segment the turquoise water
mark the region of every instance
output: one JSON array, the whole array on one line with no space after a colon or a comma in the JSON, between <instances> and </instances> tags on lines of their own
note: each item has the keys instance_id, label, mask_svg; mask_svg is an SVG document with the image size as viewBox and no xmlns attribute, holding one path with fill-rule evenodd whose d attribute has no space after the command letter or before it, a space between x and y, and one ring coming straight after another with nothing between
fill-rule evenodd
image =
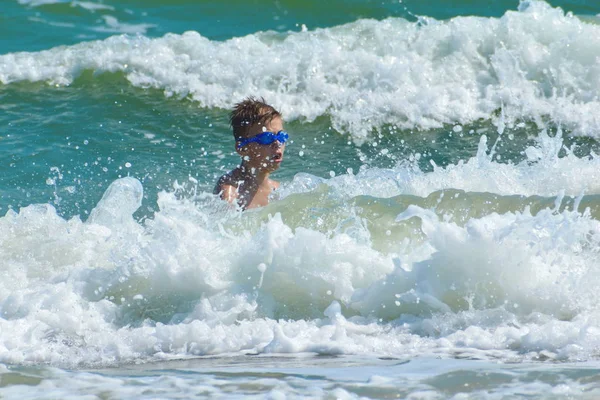
<instances>
[{"instance_id":1,"label":"turquoise water","mask_svg":"<svg viewBox=\"0 0 600 400\"><path fill-rule=\"evenodd\" d=\"M599 320L597 287L600 277L600 63L600 5L590 1L404 1L263 2L11 0L2 5L0 16L0 262L0 395L17 398L170 398L187 397L360 398L512 398L516 397L597 398ZM227 114L232 105L249 95L262 96L282 112L291 139L281 168L273 176L282 183L276 200L263 209L242 213L229 209L211 194L216 178L237 165Z\"/></svg>"}]
</instances>

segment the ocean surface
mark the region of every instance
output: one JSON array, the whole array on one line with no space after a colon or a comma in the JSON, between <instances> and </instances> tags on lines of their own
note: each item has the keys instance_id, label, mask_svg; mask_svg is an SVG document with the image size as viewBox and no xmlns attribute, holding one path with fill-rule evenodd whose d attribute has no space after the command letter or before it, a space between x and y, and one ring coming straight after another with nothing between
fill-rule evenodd
<instances>
[{"instance_id":1,"label":"ocean surface","mask_svg":"<svg viewBox=\"0 0 600 400\"><path fill-rule=\"evenodd\" d=\"M0 399L145 399L234 398L597 399L600 395L600 5L596 0L507 1L437 0L227 1L157 0L2 0L0 12ZM211 194L216 178L239 164L227 118L232 105L250 95L262 97L282 112L290 138L281 168L272 176L282 184L270 206L245 212L232 209Z\"/></svg>"}]
</instances>

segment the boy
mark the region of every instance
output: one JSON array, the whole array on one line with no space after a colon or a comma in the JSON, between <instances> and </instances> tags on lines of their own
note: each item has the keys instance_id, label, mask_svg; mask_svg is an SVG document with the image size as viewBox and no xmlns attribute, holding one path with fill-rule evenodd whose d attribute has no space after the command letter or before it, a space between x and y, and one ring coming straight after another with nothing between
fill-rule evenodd
<instances>
[{"instance_id":1,"label":"boy","mask_svg":"<svg viewBox=\"0 0 600 400\"><path fill-rule=\"evenodd\" d=\"M279 183L269 178L270 173L278 169L282 161L288 135L283 129L283 122L280 113L262 99L249 97L234 106L230 116L230 121L236 143L236 151L242 158L241 164L229 173L220 177L213 192L230 203L237 203L243 210L267 205L272 192L279 187Z\"/></svg>"}]
</instances>

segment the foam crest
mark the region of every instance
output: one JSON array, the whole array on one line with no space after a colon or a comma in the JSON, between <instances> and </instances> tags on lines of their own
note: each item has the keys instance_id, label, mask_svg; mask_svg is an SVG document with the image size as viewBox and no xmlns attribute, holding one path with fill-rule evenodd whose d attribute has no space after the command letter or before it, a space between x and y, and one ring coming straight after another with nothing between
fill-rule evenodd
<instances>
[{"instance_id":1,"label":"foam crest","mask_svg":"<svg viewBox=\"0 0 600 400\"><path fill-rule=\"evenodd\" d=\"M177 193L162 193L159 200L160 211L142 224L131 219L141 196L141 185L130 177L115 181L104 195L89 221L61 219L50 205L33 205L0 217L0 251L3 256L3 279L0 285L0 361L23 364L45 362L57 365L96 365L206 355L265 353L369 354L393 356L449 354L461 349L482 358L495 351L505 358L543 351L555 358L588 357L598 343L596 331L585 328L597 322L598 250L600 246L600 223L588 214L550 207L537 212L490 213L459 224L433 210L411 205L400 212L395 223L401 229L388 235L389 247L383 251L368 226L381 222L376 216L366 221L358 215L348 229L347 214L326 213L340 220L337 229L326 230L300 223L292 227L279 212L267 217L259 211L243 213L223 208L223 203L211 196L179 199ZM548 337L547 328L565 333Z\"/></svg>"},{"instance_id":2,"label":"foam crest","mask_svg":"<svg viewBox=\"0 0 600 400\"><path fill-rule=\"evenodd\" d=\"M254 34L221 42L208 40L194 31L180 35L170 34L158 39L122 36L34 53L14 53L0 56L0 81L5 84L21 81L46 81L52 84L69 85L84 71L105 72L122 72L133 85L163 89L168 96L190 97L204 106L227 108L246 95L262 95L282 110L286 118L311 121L320 116L329 115L336 130L348 132L359 142L372 130L389 124L408 129L429 129L451 123L465 124L481 119L497 121L497 111L502 108L506 121L531 120L541 125L548 119L560 123L577 134L596 137L600 127L598 93L600 86L600 71L594 55L600 51L600 26L583 21L541 1L530 1L522 4L519 11L510 11L500 18L458 17L444 22L422 17L417 23L391 18L382 21L364 20L336 27L283 34L268 32Z\"/></svg>"},{"instance_id":3,"label":"foam crest","mask_svg":"<svg viewBox=\"0 0 600 400\"><path fill-rule=\"evenodd\" d=\"M528 314L534 310L564 318L571 318L582 310L593 310L596 299L588 279L596 280L600 272L592 261L598 257L597 244L600 225L597 220L568 211L558 214L548 208L533 216L527 211L523 213L494 214L478 219L472 219L464 226L442 221L430 211L413 206L399 216L398 221L416 218L422 219L421 228L427 238L426 243L430 252L423 260L406 264L398 260L396 270L384 280L371 286L368 291L357 296L355 306L363 312L373 312L384 305L389 318L407 313L421 314L427 310L431 312L447 312L453 310L507 306L511 312Z\"/></svg>"},{"instance_id":4,"label":"foam crest","mask_svg":"<svg viewBox=\"0 0 600 400\"><path fill-rule=\"evenodd\" d=\"M600 194L600 158L594 155L580 158L563 146L562 133L551 137L543 131L539 133L537 144L524 149L528 158L518 163L505 163L497 161L494 156L493 146L489 146L486 135L481 137L476 156L464 161L442 167L434 164L433 172L422 171L414 161L402 160L394 168L363 167L356 175L352 172L327 179L304 173L297 174L291 182L285 184L280 191L282 198L299 193L314 192L326 185L329 196L345 199L363 195L386 198L402 195L412 195L424 197L441 190L456 189L472 192L487 192L502 195L551 196L563 195L578 196L582 194ZM566 156L559 156L560 150L566 150Z\"/></svg>"},{"instance_id":5,"label":"foam crest","mask_svg":"<svg viewBox=\"0 0 600 400\"><path fill-rule=\"evenodd\" d=\"M54 0L18 0L19 4L34 7L56 4L70 4L71 7L80 7L89 11L104 10L114 10L114 7L100 3L90 2L92 1Z\"/></svg>"},{"instance_id":6,"label":"foam crest","mask_svg":"<svg viewBox=\"0 0 600 400\"><path fill-rule=\"evenodd\" d=\"M90 223L108 226L121 225L133 222L132 215L141 205L143 194L143 188L140 182L136 179L128 177L113 182L105 192L101 200L92 211L88 219Z\"/></svg>"}]
</instances>

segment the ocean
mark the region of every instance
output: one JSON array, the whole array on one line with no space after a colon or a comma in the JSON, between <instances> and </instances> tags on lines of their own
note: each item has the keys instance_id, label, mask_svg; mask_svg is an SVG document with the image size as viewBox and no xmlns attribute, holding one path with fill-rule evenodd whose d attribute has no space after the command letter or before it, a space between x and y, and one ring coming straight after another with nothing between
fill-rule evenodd
<instances>
[{"instance_id":1,"label":"ocean","mask_svg":"<svg viewBox=\"0 0 600 400\"><path fill-rule=\"evenodd\" d=\"M3 0L0 15L0 399L187 399L192 398L347 399L370 398L440 399L597 399L600 395L600 2L589 0L463 0L203 1L181 0ZM281 168L271 176L282 183L269 206L241 213L211 194L217 178L239 164L228 120L232 106L248 96L262 97L282 113L290 137Z\"/></svg>"}]
</instances>

